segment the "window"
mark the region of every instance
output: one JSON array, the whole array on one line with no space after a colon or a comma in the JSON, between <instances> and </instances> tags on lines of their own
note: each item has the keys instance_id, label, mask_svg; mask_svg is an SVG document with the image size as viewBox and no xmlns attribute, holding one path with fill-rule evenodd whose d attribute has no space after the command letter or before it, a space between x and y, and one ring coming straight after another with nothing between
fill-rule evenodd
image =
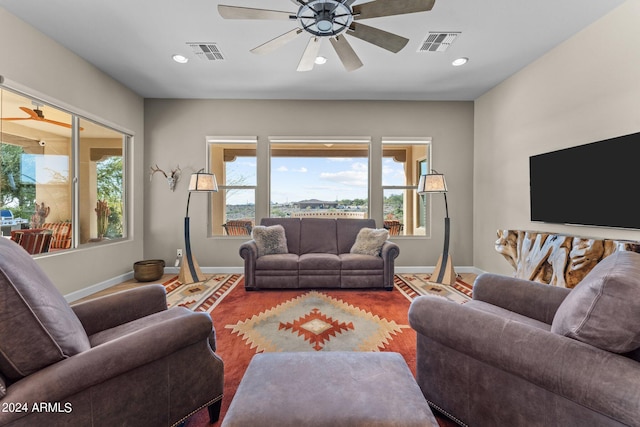
<instances>
[{"instance_id":1,"label":"window","mask_svg":"<svg viewBox=\"0 0 640 427\"><path fill-rule=\"evenodd\" d=\"M0 88L0 201L2 210L11 213L11 220L3 220L2 235L8 235L20 229L47 229L53 231L49 251L71 249L83 244L122 238L126 237L125 182L125 153L130 136L43 102L5 88Z\"/></svg>"},{"instance_id":2,"label":"window","mask_svg":"<svg viewBox=\"0 0 640 427\"><path fill-rule=\"evenodd\" d=\"M270 142L270 217L302 217L365 218L369 216L369 138L315 138L271 137Z\"/></svg>"},{"instance_id":3,"label":"window","mask_svg":"<svg viewBox=\"0 0 640 427\"><path fill-rule=\"evenodd\" d=\"M215 174L219 191L212 194L211 214L211 234L215 236L245 236L249 234L255 222L255 196L257 186L256 161L256 137L207 137L207 156L209 160L209 172Z\"/></svg>"},{"instance_id":4,"label":"window","mask_svg":"<svg viewBox=\"0 0 640 427\"><path fill-rule=\"evenodd\" d=\"M126 136L109 128L87 120L81 119L79 123L81 129L79 138L80 144L79 161L80 167L79 174L80 210L80 243L125 237L124 209L124 173L125 167L123 154L126 146Z\"/></svg>"},{"instance_id":5,"label":"window","mask_svg":"<svg viewBox=\"0 0 640 427\"><path fill-rule=\"evenodd\" d=\"M425 197L417 194L416 190L420 175L429 170L430 156L430 138L386 138L382 139L382 175L383 209L384 227L390 230L390 235L428 235L426 226L428 222L426 217L427 213Z\"/></svg>"}]
</instances>

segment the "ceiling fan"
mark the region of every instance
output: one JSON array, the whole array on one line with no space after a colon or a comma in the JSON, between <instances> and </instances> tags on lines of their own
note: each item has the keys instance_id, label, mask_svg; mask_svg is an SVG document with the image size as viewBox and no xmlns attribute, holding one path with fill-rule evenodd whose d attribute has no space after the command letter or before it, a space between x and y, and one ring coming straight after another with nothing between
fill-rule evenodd
<instances>
[{"instance_id":1,"label":"ceiling fan","mask_svg":"<svg viewBox=\"0 0 640 427\"><path fill-rule=\"evenodd\" d=\"M47 119L44 116L44 114L37 105L35 109L30 109L26 107L18 107L23 111L29 115L29 117L2 118L2 120L12 121L25 120L34 120L49 123L68 128L72 128L71 124L61 122Z\"/></svg>"},{"instance_id":2,"label":"ceiling fan","mask_svg":"<svg viewBox=\"0 0 640 427\"><path fill-rule=\"evenodd\" d=\"M356 0L291 0L300 7L297 12L291 12L223 5L218 5L218 11L223 18L231 19L281 20L298 21L299 26L251 50L251 52L259 54L269 53L287 43L303 33L312 34L298 65L297 71L312 71L322 38L328 37L339 58L347 71L359 69L363 64L345 37L346 34L373 44L394 53L399 52L409 42L407 38L356 22L365 19L428 11L433 8L435 0L376 0L352 6Z\"/></svg>"}]
</instances>

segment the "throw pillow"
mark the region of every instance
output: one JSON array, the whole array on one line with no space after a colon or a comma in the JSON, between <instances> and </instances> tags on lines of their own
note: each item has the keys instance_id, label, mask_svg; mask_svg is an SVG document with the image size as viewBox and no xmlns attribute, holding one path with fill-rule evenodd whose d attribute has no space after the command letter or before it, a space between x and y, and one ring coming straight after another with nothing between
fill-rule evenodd
<instances>
[{"instance_id":1,"label":"throw pillow","mask_svg":"<svg viewBox=\"0 0 640 427\"><path fill-rule=\"evenodd\" d=\"M252 231L252 236L258 248L258 257L271 254L284 254L288 253L287 242L284 227L281 225L275 225L271 226L255 226Z\"/></svg>"},{"instance_id":2,"label":"throw pillow","mask_svg":"<svg viewBox=\"0 0 640 427\"><path fill-rule=\"evenodd\" d=\"M620 251L607 257L597 264L581 282L572 290L559 307L553 319L551 331L586 343L601 349L617 353L624 353L640 348L640 254L634 252Z\"/></svg>"},{"instance_id":3,"label":"throw pillow","mask_svg":"<svg viewBox=\"0 0 640 427\"><path fill-rule=\"evenodd\" d=\"M388 238L389 234L387 229L382 229L362 228L358 233L355 242L350 251L350 253L376 256L379 256L383 245Z\"/></svg>"}]
</instances>

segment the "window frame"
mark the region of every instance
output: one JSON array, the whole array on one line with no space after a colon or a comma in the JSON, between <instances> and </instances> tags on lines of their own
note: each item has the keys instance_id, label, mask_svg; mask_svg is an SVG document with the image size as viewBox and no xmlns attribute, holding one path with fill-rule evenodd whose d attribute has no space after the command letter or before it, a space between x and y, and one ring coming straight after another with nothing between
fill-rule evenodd
<instances>
[{"instance_id":1,"label":"window frame","mask_svg":"<svg viewBox=\"0 0 640 427\"><path fill-rule=\"evenodd\" d=\"M421 163L426 162L428 171L433 163L432 148L432 137L387 137L383 136L381 139L381 152L380 167L382 172L384 165L385 158L384 153L385 148L405 145L426 146L426 154L410 160L415 162L413 179L415 180L415 185L387 185L381 184L381 199L384 201L385 190L390 190L413 191L413 202L416 207L411 214L413 215L414 230L424 229L424 234L401 234L393 237L396 238L431 238L431 203L427 202L427 198L416 193L420 176ZM424 227L420 227L420 210L419 205L422 205L424 209ZM384 221L384 211L381 211L381 216ZM384 202L381 208L384 209Z\"/></svg>"},{"instance_id":2,"label":"window frame","mask_svg":"<svg viewBox=\"0 0 640 427\"><path fill-rule=\"evenodd\" d=\"M257 150L258 146L258 136L206 136L206 160L205 171L208 173L214 173L212 166L213 147L217 144L254 144L256 153L256 163L258 160ZM246 236L238 236L223 234L214 234L214 209L213 194L208 194L207 231L207 236L217 238L235 238L246 239ZM228 186L223 184L218 183L218 191L225 190L254 190L254 223L255 223L257 212L257 198L258 194L257 175L257 164L256 167L256 185L232 185ZM226 201L224 207L226 213Z\"/></svg>"},{"instance_id":3,"label":"window frame","mask_svg":"<svg viewBox=\"0 0 640 427\"><path fill-rule=\"evenodd\" d=\"M50 97L12 81L8 81L0 75L0 95L6 91L25 98L35 104L50 107L70 115L71 119L69 157L70 170L69 179L71 187L70 191L71 205L71 225L72 231L70 248L59 251L64 252L81 250L98 245L113 244L132 239L130 199L130 152L134 137L134 132L94 115L80 110L63 102L54 100ZM80 121L87 121L121 134L122 140L122 199L123 203L122 218L123 236L118 238L103 240L98 243L89 241L81 243L80 226L80 185L83 178L80 174ZM47 252L36 256L48 256L53 252Z\"/></svg>"}]
</instances>

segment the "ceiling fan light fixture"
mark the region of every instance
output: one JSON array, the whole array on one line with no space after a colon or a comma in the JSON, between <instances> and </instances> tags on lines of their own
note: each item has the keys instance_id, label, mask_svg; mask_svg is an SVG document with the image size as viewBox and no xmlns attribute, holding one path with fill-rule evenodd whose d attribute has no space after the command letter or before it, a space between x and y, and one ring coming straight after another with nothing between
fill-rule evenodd
<instances>
[{"instance_id":1,"label":"ceiling fan light fixture","mask_svg":"<svg viewBox=\"0 0 640 427\"><path fill-rule=\"evenodd\" d=\"M327 58L323 56L317 56L314 61L314 63L318 65L322 65L326 63L327 62Z\"/></svg>"},{"instance_id":2,"label":"ceiling fan light fixture","mask_svg":"<svg viewBox=\"0 0 640 427\"><path fill-rule=\"evenodd\" d=\"M452 65L456 67L464 65L469 61L469 58L465 57L461 57L456 59L453 61L452 60Z\"/></svg>"},{"instance_id":3,"label":"ceiling fan light fixture","mask_svg":"<svg viewBox=\"0 0 640 427\"><path fill-rule=\"evenodd\" d=\"M173 60L178 63L183 64L187 63L188 62L188 58L180 54L174 54L172 57Z\"/></svg>"},{"instance_id":4,"label":"ceiling fan light fixture","mask_svg":"<svg viewBox=\"0 0 640 427\"><path fill-rule=\"evenodd\" d=\"M323 19L325 20L318 20L316 25L317 25L319 31L322 32L328 32L332 30L333 28L333 23L329 20Z\"/></svg>"}]
</instances>

